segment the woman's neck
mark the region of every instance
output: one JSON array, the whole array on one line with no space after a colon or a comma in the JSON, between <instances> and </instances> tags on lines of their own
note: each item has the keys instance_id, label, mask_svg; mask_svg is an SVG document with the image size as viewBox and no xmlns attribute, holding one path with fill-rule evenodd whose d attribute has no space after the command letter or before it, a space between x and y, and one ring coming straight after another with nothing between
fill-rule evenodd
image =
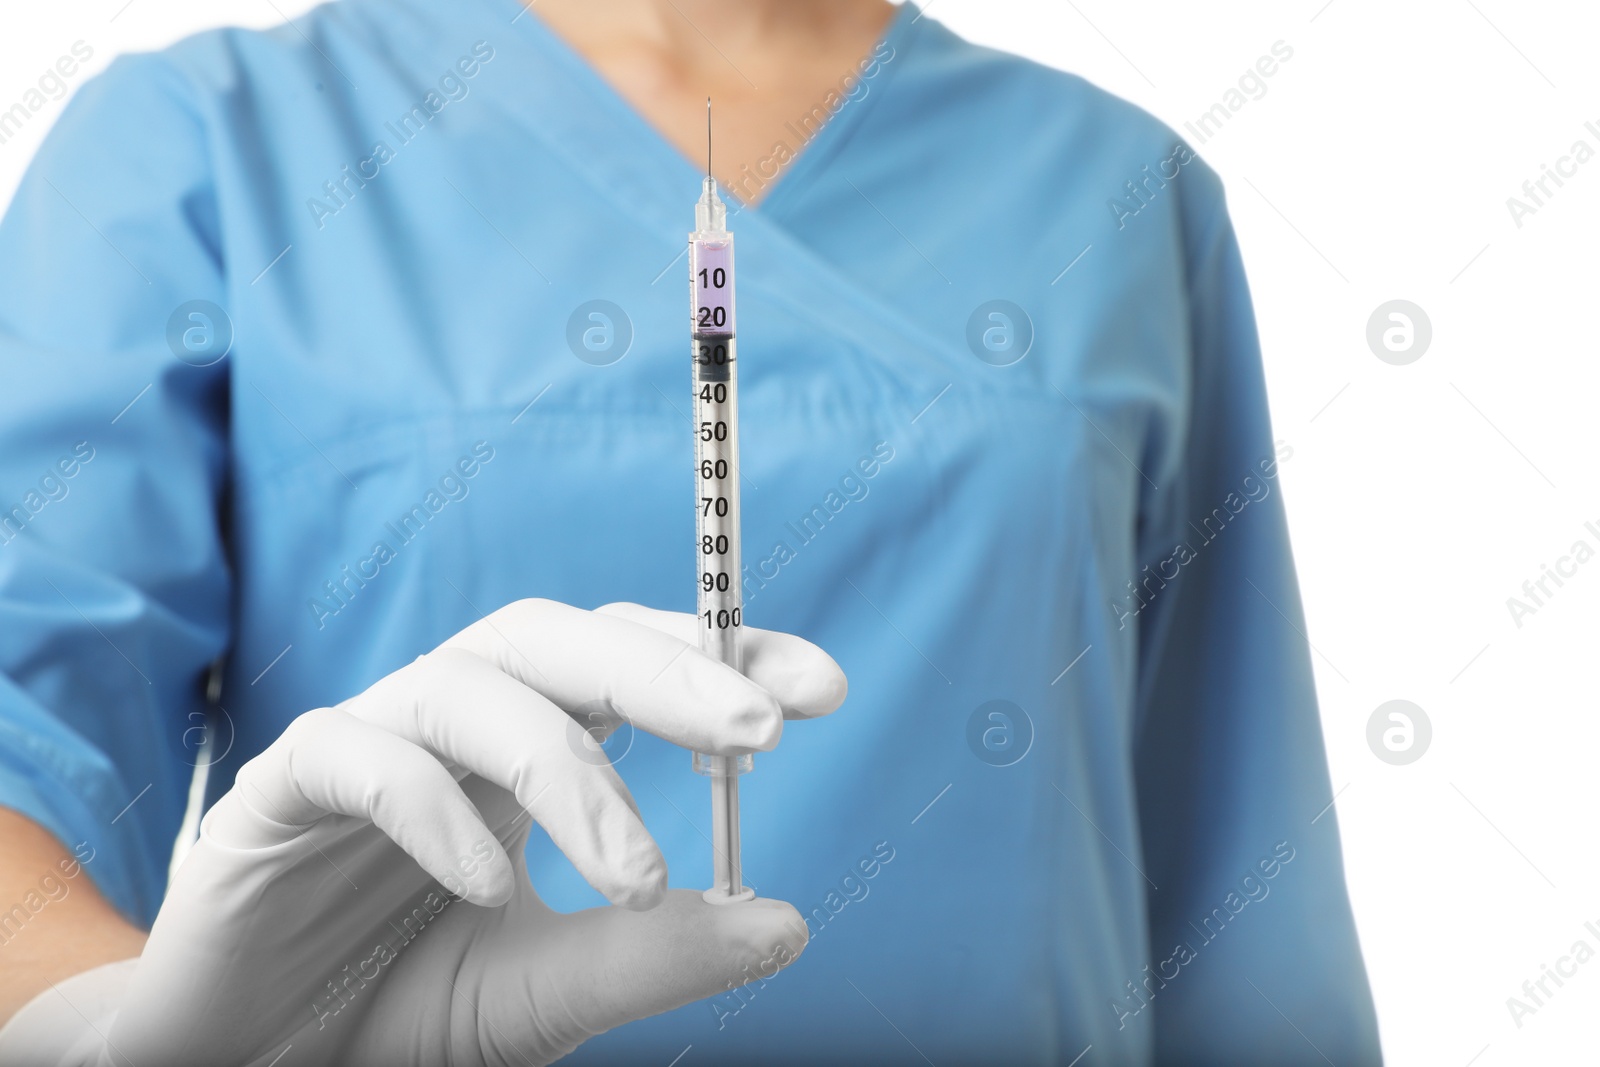
<instances>
[{"instance_id":1,"label":"woman's neck","mask_svg":"<svg viewBox=\"0 0 1600 1067\"><path fill-rule=\"evenodd\" d=\"M753 202L762 191L741 188L741 178L755 162L769 158L789 119L809 112L854 75L894 14L886 0L526 0L531 10L584 59L657 130L691 160L704 159L704 101L709 96L715 100L717 151L714 170L723 184Z\"/></svg>"}]
</instances>

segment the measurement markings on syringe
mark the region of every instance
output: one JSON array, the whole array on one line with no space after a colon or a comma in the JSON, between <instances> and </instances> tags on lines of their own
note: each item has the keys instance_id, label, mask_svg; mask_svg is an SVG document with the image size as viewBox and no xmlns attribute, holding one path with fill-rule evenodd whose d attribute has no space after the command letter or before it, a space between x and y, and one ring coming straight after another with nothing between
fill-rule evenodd
<instances>
[{"instance_id":1,"label":"measurement markings on syringe","mask_svg":"<svg viewBox=\"0 0 1600 1067\"><path fill-rule=\"evenodd\" d=\"M693 242L691 263L694 297L692 335L697 393L696 464L702 488L697 501L697 537L701 559L699 616L711 631L725 631L742 625L742 608L738 594L737 525L737 497L734 486L737 476L736 385L731 276L731 240L698 240Z\"/></svg>"}]
</instances>

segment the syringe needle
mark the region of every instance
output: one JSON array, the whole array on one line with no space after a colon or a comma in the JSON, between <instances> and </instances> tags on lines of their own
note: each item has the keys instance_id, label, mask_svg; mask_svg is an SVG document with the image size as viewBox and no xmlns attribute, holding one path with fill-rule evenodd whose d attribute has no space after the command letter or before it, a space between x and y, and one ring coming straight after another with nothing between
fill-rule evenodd
<instances>
[{"instance_id":1,"label":"syringe needle","mask_svg":"<svg viewBox=\"0 0 1600 1067\"><path fill-rule=\"evenodd\" d=\"M707 107L706 121L707 129L707 179L712 178L712 129L711 106L711 99L708 95L706 103Z\"/></svg>"}]
</instances>

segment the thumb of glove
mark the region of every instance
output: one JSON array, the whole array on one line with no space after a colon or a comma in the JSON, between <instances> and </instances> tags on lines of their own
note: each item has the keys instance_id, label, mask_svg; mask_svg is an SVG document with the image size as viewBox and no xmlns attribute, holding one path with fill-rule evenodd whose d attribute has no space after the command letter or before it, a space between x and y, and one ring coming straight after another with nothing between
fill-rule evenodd
<instances>
[{"instance_id":1,"label":"thumb of glove","mask_svg":"<svg viewBox=\"0 0 1600 1067\"><path fill-rule=\"evenodd\" d=\"M574 1025L586 1031L586 1037L772 976L799 956L809 939L806 924L796 909L786 902L761 898L734 904L710 904L695 890L673 890L656 907L643 913L610 906L567 916L560 936L564 943L557 958L566 960L560 994Z\"/></svg>"}]
</instances>

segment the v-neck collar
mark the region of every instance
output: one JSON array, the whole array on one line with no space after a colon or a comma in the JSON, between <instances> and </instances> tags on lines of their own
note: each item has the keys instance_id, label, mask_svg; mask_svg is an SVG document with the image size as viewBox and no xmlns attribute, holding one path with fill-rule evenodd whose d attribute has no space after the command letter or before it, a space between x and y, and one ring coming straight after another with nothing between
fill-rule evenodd
<instances>
[{"instance_id":1,"label":"v-neck collar","mask_svg":"<svg viewBox=\"0 0 1600 1067\"><path fill-rule=\"evenodd\" d=\"M595 143L596 134L627 138L630 148L637 146L640 150L627 156L650 175L657 190L699 189L701 170L612 86L593 66L519 0L483 0L507 18L513 31L553 64L594 103L617 128L602 133L590 125L569 125L562 132L616 156L616 145ZM873 80L867 94L840 107L798 151L761 200L752 207L719 183L723 197L730 201L730 215L764 212L793 200L838 151L876 97L884 91L897 66L889 62ZM864 59L888 52L897 56L921 11L912 0L899 3L888 26ZM662 207L681 208L676 199Z\"/></svg>"},{"instance_id":2,"label":"v-neck collar","mask_svg":"<svg viewBox=\"0 0 1600 1067\"><path fill-rule=\"evenodd\" d=\"M506 114L576 174L582 175L620 214L635 219L643 231L660 239L663 257L675 246L681 250L693 197L698 195L702 172L619 95L587 62L515 0L479 0L479 5L516 35L511 42L497 34L495 40L523 49L500 73L516 72L493 93ZM748 254L765 246L767 277L744 277L745 293L761 290L770 302L823 335L833 332L850 339L851 345L863 352L896 353L893 363L897 374L914 376L919 390L932 384L933 391L982 364L947 352L948 341L929 333L926 326L874 297L821 257L784 221L791 208L816 183L894 71L908 62L920 10L906 0L880 42L894 49L894 59L874 78L870 94L843 107L817 134L766 198L753 208L730 209L730 228L738 227Z\"/></svg>"}]
</instances>

